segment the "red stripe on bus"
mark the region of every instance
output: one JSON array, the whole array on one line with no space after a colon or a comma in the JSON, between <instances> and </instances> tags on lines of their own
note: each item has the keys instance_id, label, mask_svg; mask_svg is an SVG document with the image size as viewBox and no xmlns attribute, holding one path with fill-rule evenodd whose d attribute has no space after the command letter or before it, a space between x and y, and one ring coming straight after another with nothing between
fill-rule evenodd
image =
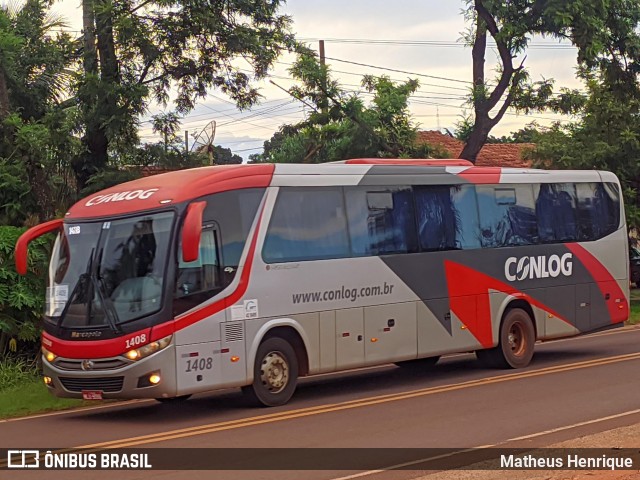
<instances>
[{"instance_id":1,"label":"red stripe on bus","mask_svg":"<svg viewBox=\"0 0 640 480\"><path fill-rule=\"evenodd\" d=\"M42 335L42 345L48 350L60 357L76 359L84 358L102 358L111 357L124 354L127 351L147 344L150 340L151 329L147 328L124 336L106 340L64 340L56 338L45 332ZM137 337L140 338L144 335L147 340L142 343L127 348L127 341L131 340Z\"/></svg>"},{"instance_id":2,"label":"red stripe on bus","mask_svg":"<svg viewBox=\"0 0 640 480\"><path fill-rule=\"evenodd\" d=\"M627 298L617 282L603 264L595 258L592 254L579 244L573 243L566 243L566 247L576 256L589 272L602 294L610 316L610 320L612 324L623 322L628 319L629 313L629 307Z\"/></svg>"},{"instance_id":3,"label":"red stripe on bus","mask_svg":"<svg viewBox=\"0 0 640 480\"><path fill-rule=\"evenodd\" d=\"M490 302L490 290L498 291L526 301L530 304L573 326L569 321L547 306L535 299L511 286L464 265L447 260L444 261L451 309L484 348L494 347L491 309Z\"/></svg>"},{"instance_id":4,"label":"red stripe on bus","mask_svg":"<svg viewBox=\"0 0 640 480\"><path fill-rule=\"evenodd\" d=\"M500 183L500 179L502 168L500 167L477 167L473 166L460 172L457 175L470 182L476 184L496 184Z\"/></svg>"}]
</instances>

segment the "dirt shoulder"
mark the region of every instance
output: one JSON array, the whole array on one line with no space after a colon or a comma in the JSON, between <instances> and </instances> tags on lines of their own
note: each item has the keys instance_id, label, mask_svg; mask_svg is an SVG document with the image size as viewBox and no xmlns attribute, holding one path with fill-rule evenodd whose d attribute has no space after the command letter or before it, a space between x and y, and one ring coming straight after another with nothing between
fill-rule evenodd
<instances>
[{"instance_id":1,"label":"dirt shoulder","mask_svg":"<svg viewBox=\"0 0 640 480\"><path fill-rule=\"evenodd\" d=\"M439 472L420 477L421 480L555 480L640 480L640 470L620 470L616 471L604 470L581 470L575 471L561 470L460 470L444 472ZM601 448L611 450L611 455L615 455L615 450L626 448L640 451L640 423L634 425L618 428L557 443L544 448ZM488 464L478 463L477 468L488 468Z\"/></svg>"}]
</instances>

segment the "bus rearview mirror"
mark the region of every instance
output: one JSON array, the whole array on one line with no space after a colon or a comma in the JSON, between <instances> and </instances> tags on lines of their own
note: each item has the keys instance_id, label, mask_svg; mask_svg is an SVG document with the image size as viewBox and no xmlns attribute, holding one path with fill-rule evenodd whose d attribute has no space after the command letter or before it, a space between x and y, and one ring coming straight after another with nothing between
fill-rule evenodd
<instances>
[{"instance_id":1,"label":"bus rearview mirror","mask_svg":"<svg viewBox=\"0 0 640 480\"><path fill-rule=\"evenodd\" d=\"M192 203L188 206L182 230L182 258L184 262L192 262L198 259L200 242L202 230L202 221L204 209L206 208L206 201Z\"/></svg>"},{"instance_id":2,"label":"bus rearview mirror","mask_svg":"<svg viewBox=\"0 0 640 480\"><path fill-rule=\"evenodd\" d=\"M16 243L14 255L16 270L20 275L26 275L28 267L28 247L30 242L43 235L60 229L63 223L63 219L55 219L30 228L21 235Z\"/></svg>"}]
</instances>

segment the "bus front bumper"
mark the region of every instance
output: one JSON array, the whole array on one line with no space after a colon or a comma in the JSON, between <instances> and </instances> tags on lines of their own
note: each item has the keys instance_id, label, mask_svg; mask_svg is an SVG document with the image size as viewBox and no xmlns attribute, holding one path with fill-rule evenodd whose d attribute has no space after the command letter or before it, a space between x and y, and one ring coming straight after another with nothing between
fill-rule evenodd
<instances>
[{"instance_id":1,"label":"bus front bumper","mask_svg":"<svg viewBox=\"0 0 640 480\"><path fill-rule=\"evenodd\" d=\"M177 390L175 348L173 343L162 350L138 361L130 361L121 356L108 358L92 359L69 359L58 357L51 363L43 357L43 374L49 390L53 395L66 398L107 399L165 398L174 397Z\"/></svg>"}]
</instances>

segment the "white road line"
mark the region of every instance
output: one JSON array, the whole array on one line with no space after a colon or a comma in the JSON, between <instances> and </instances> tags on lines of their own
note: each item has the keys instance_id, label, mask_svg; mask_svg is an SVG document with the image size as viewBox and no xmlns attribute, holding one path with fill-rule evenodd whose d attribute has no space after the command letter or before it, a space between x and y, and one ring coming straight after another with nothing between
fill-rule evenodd
<instances>
[{"instance_id":1,"label":"white road line","mask_svg":"<svg viewBox=\"0 0 640 480\"><path fill-rule=\"evenodd\" d=\"M341 477L334 478L330 480L350 480L398 469L409 466L449 457L465 453L471 452L478 449L495 447L513 442L539 437L584 426L631 415L640 414L640 409L636 409L630 411L581 422L569 425L522 436L511 438L507 440L493 444L484 445L460 450L450 453L425 458L390 466L383 469L372 470Z\"/></svg>"}]
</instances>

